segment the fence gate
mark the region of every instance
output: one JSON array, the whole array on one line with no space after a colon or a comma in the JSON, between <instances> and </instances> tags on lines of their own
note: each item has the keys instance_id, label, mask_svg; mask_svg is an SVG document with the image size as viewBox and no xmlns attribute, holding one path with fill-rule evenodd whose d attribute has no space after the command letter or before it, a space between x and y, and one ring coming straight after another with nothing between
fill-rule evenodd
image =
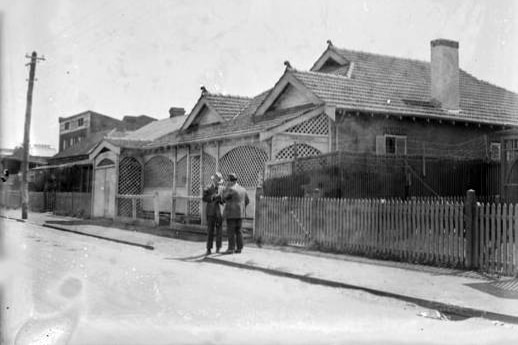
<instances>
[{"instance_id":1,"label":"fence gate","mask_svg":"<svg viewBox=\"0 0 518 345\"><path fill-rule=\"evenodd\" d=\"M507 200L509 202L518 202L518 135L511 135L502 139L502 155L501 159L502 165L502 181L503 195Z\"/></svg>"},{"instance_id":2,"label":"fence gate","mask_svg":"<svg viewBox=\"0 0 518 345\"><path fill-rule=\"evenodd\" d=\"M190 195L195 196L199 196L201 192L200 170L201 168L201 159L199 155L194 155L190 157ZM193 216L201 216L201 205L199 200L193 200L189 202L189 214Z\"/></svg>"},{"instance_id":3,"label":"fence gate","mask_svg":"<svg viewBox=\"0 0 518 345\"><path fill-rule=\"evenodd\" d=\"M44 211L47 212L54 212L56 203L56 191L54 190L49 190L44 192Z\"/></svg>"}]
</instances>

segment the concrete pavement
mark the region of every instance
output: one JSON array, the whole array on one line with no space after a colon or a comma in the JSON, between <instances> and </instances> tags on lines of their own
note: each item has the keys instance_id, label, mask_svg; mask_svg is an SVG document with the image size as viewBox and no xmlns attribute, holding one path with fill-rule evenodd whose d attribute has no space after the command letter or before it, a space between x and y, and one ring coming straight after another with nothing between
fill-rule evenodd
<instances>
[{"instance_id":1,"label":"concrete pavement","mask_svg":"<svg viewBox=\"0 0 518 345\"><path fill-rule=\"evenodd\" d=\"M491 277L475 272L369 259L343 255L322 253L287 247L259 247L248 243L241 254L226 255L214 254L203 259L205 262L261 271L265 273L296 279L310 283L340 288L357 289L381 296L403 300L429 309L441 311L439 313L427 312L423 316L456 320L468 317L482 317L500 322L518 323L518 279ZM124 230L106 226L85 224L84 220L41 213L29 213L28 222L75 233L115 241L125 245L133 245L167 254L169 241L177 241L173 230L168 230L171 236L164 237L163 228L155 234ZM21 211L1 209L0 215L5 218L19 220ZM204 248L203 238L199 239L199 243L185 242L188 246L193 248L193 254L203 253Z\"/></svg>"}]
</instances>

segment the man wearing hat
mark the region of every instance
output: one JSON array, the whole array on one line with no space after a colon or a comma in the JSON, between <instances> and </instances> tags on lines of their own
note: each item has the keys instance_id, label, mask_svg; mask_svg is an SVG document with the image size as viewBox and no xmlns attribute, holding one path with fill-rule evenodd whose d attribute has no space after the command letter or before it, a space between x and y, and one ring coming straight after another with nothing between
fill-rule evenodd
<instances>
[{"instance_id":1,"label":"man wearing hat","mask_svg":"<svg viewBox=\"0 0 518 345\"><path fill-rule=\"evenodd\" d=\"M243 238L241 230L242 224L242 220L245 216L246 211L246 207L249 203L249 199L245 188L237 183L238 177L236 173L230 173L228 176L229 183L223 194L223 200L225 203L223 214L226 220L227 224L228 248L225 254L241 253L243 246Z\"/></svg>"},{"instance_id":2,"label":"man wearing hat","mask_svg":"<svg viewBox=\"0 0 518 345\"><path fill-rule=\"evenodd\" d=\"M221 202L222 204L222 199L221 195L223 179L221 173L217 172L211 176L211 183L203 191L203 201L206 202L207 233L206 254L207 255L211 254L211 252L214 240L214 232L216 236L216 252L219 252L222 244L222 217L220 207Z\"/></svg>"}]
</instances>

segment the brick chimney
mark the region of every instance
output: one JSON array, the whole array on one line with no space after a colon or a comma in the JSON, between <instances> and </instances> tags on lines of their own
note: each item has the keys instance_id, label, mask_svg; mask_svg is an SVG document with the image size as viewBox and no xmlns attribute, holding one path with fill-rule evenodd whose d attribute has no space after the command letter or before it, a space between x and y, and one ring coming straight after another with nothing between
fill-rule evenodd
<instances>
[{"instance_id":1,"label":"brick chimney","mask_svg":"<svg viewBox=\"0 0 518 345\"><path fill-rule=\"evenodd\" d=\"M169 110L170 118L174 117L181 116L185 115L185 109L180 107L171 107Z\"/></svg>"},{"instance_id":2,"label":"brick chimney","mask_svg":"<svg viewBox=\"0 0 518 345\"><path fill-rule=\"evenodd\" d=\"M450 110L460 110L459 67L458 49L459 47L459 42L443 39L431 40L431 97L433 101L439 102L443 109Z\"/></svg>"}]
</instances>

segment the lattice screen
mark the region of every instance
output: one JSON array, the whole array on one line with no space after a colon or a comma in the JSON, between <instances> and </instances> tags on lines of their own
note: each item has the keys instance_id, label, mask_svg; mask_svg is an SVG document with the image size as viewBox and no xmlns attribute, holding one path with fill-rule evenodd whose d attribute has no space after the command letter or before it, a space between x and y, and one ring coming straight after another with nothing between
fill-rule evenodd
<instances>
[{"instance_id":1,"label":"lattice screen","mask_svg":"<svg viewBox=\"0 0 518 345\"><path fill-rule=\"evenodd\" d=\"M264 170L265 164L268 158L267 153L261 149L253 146L241 146L233 149L223 156L220 161L221 171L224 177L232 172L238 174L238 183L245 187L252 188L257 186L260 178Z\"/></svg>"},{"instance_id":2,"label":"lattice screen","mask_svg":"<svg viewBox=\"0 0 518 345\"><path fill-rule=\"evenodd\" d=\"M326 135L329 133L328 124L328 117L324 114L320 114L322 115L317 116L295 126L285 131L293 134L294 133L312 134L319 135Z\"/></svg>"},{"instance_id":3,"label":"lattice screen","mask_svg":"<svg viewBox=\"0 0 518 345\"><path fill-rule=\"evenodd\" d=\"M119 173L118 194L141 194L142 188L142 166L134 157L125 157L119 164ZM131 217L132 215L132 202L128 199L118 199L118 212L120 216ZM141 211L141 204L139 200L137 203L137 211Z\"/></svg>"},{"instance_id":4,"label":"lattice screen","mask_svg":"<svg viewBox=\"0 0 518 345\"><path fill-rule=\"evenodd\" d=\"M330 166L329 158L324 156L322 157L316 157L309 159L305 159L297 160L295 166L295 172L297 173L301 173L316 170L322 169L323 167Z\"/></svg>"},{"instance_id":5,"label":"lattice screen","mask_svg":"<svg viewBox=\"0 0 518 345\"><path fill-rule=\"evenodd\" d=\"M190 194L194 196L198 196L201 192L200 169L200 165L201 161L200 156L191 156L190 159L191 163L190 168L191 177ZM199 201L189 201L189 214L194 215L200 215L201 211L201 206Z\"/></svg>"},{"instance_id":6,"label":"lattice screen","mask_svg":"<svg viewBox=\"0 0 518 345\"><path fill-rule=\"evenodd\" d=\"M309 145L302 143L298 144L293 144L289 146L284 148L276 154L275 159L278 160L292 159L296 157L294 156L301 157L316 156L322 154L319 150Z\"/></svg>"},{"instance_id":7,"label":"lattice screen","mask_svg":"<svg viewBox=\"0 0 518 345\"><path fill-rule=\"evenodd\" d=\"M187 157L185 156L179 160L176 165L176 183L177 187L185 187L187 183Z\"/></svg>"},{"instance_id":8,"label":"lattice screen","mask_svg":"<svg viewBox=\"0 0 518 345\"><path fill-rule=\"evenodd\" d=\"M211 154L203 153L203 179L201 184L202 188L203 188L208 185L211 181L210 177L216 172L216 160L213 156L209 155Z\"/></svg>"},{"instance_id":9,"label":"lattice screen","mask_svg":"<svg viewBox=\"0 0 518 345\"><path fill-rule=\"evenodd\" d=\"M145 163L144 170L144 187L167 187L172 188L173 184L173 178L174 168L173 164L169 158L162 156L155 156Z\"/></svg>"}]
</instances>

